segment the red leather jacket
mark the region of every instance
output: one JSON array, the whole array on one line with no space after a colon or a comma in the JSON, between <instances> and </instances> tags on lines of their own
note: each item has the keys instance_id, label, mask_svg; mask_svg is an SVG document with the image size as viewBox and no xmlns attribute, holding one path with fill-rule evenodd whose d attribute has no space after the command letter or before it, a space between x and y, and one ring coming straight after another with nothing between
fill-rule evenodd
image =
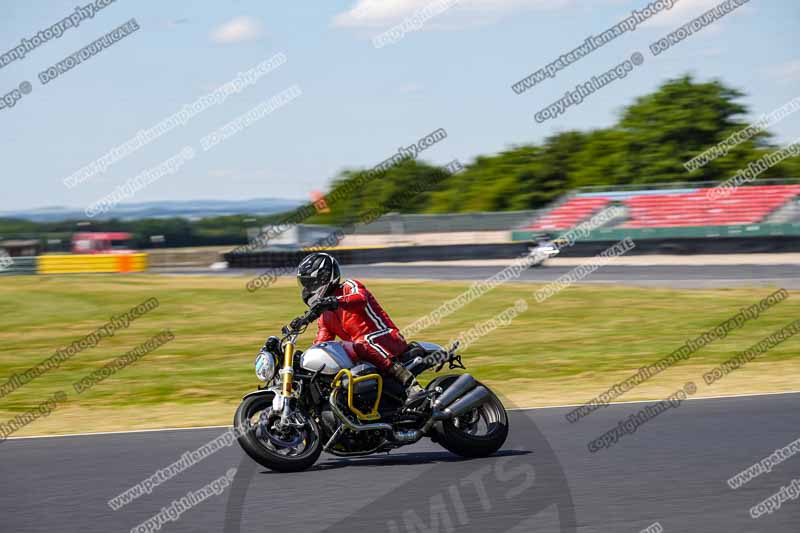
<instances>
[{"instance_id":1,"label":"red leather jacket","mask_svg":"<svg viewBox=\"0 0 800 533\"><path fill-rule=\"evenodd\" d=\"M318 333L314 343L334 340L337 336L342 340L357 343L365 343L389 357L398 355L407 349L407 344L399 330L371 293L362 283L356 280L346 280L331 295L337 297L339 305L338 309L324 312L318 320Z\"/></svg>"}]
</instances>

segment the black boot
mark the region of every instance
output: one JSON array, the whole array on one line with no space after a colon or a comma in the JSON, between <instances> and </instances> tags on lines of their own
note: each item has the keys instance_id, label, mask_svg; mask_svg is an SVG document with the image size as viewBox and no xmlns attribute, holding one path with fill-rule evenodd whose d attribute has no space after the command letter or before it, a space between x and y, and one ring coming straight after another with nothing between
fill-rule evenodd
<instances>
[{"instance_id":1,"label":"black boot","mask_svg":"<svg viewBox=\"0 0 800 533\"><path fill-rule=\"evenodd\" d=\"M406 390L406 399L404 407L411 407L418 403L423 399L427 397L427 391L418 384L414 375L409 370L399 363L394 362L386 373L400 383Z\"/></svg>"}]
</instances>

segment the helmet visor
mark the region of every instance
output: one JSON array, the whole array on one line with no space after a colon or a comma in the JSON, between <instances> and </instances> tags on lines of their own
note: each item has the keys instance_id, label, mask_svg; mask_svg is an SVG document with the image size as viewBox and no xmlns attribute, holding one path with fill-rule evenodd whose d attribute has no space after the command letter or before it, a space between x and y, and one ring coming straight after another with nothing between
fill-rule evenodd
<instances>
[{"instance_id":1,"label":"helmet visor","mask_svg":"<svg viewBox=\"0 0 800 533\"><path fill-rule=\"evenodd\" d=\"M318 303L320 299L324 296L327 291L327 287L323 286L313 289L308 288L304 286L298 282L302 288L301 296L304 303L310 307L312 307Z\"/></svg>"},{"instance_id":2,"label":"helmet visor","mask_svg":"<svg viewBox=\"0 0 800 533\"><path fill-rule=\"evenodd\" d=\"M327 285L327 280L325 276L306 276L298 275L297 280L298 286L303 289L309 291L315 291L323 286Z\"/></svg>"}]
</instances>

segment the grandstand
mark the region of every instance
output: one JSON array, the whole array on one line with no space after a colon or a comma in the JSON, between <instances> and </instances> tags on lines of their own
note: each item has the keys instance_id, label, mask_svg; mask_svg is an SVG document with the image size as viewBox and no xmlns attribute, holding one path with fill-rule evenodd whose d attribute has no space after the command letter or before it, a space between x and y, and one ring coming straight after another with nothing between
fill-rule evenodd
<instances>
[{"instance_id":1,"label":"grandstand","mask_svg":"<svg viewBox=\"0 0 800 533\"><path fill-rule=\"evenodd\" d=\"M689 187L684 184L675 184L670 188L628 190L579 191L561 199L536 218L520 226L516 233L536 231L565 231L612 206L624 207L625 216L611 221L605 226L606 230L672 229L707 228L749 225L796 225L800 220L800 183L777 183L771 184L742 186L735 189L725 196L716 197L709 195L710 185Z\"/></svg>"}]
</instances>

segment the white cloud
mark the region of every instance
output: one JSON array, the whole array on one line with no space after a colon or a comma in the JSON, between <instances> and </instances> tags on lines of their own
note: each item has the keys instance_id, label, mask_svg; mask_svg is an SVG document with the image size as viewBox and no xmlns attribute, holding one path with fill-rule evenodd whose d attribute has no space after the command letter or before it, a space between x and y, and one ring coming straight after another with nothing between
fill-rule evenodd
<instances>
[{"instance_id":1,"label":"white cloud","mask_svg":"<svg viewBox=\"0 0 800 533\"><path fill-rule=\"evenodd\" d=\"M335 16L332 24L337 27L366 28L382 28L394 25L413 15L419 10L430 4L446 0L357 0L352 8ZM452 8L462 11L468 11L472 15L497 15L522 9L555 9L577 5L577 0L458 0Z\"/></svg>"},{"instance_id":2,"label":"white cloud","mask_svg":"<svg viewBox=\"0 0 800 533\"><path fill-rule=\"evenodd\" d=\"M227 44L255 40L259 38L263 33L262 25L259 21L251 17L242 16L233 19L223 24L212 31L211 36L212 41L221 44Z\"/></svg>"}]
</instances>

